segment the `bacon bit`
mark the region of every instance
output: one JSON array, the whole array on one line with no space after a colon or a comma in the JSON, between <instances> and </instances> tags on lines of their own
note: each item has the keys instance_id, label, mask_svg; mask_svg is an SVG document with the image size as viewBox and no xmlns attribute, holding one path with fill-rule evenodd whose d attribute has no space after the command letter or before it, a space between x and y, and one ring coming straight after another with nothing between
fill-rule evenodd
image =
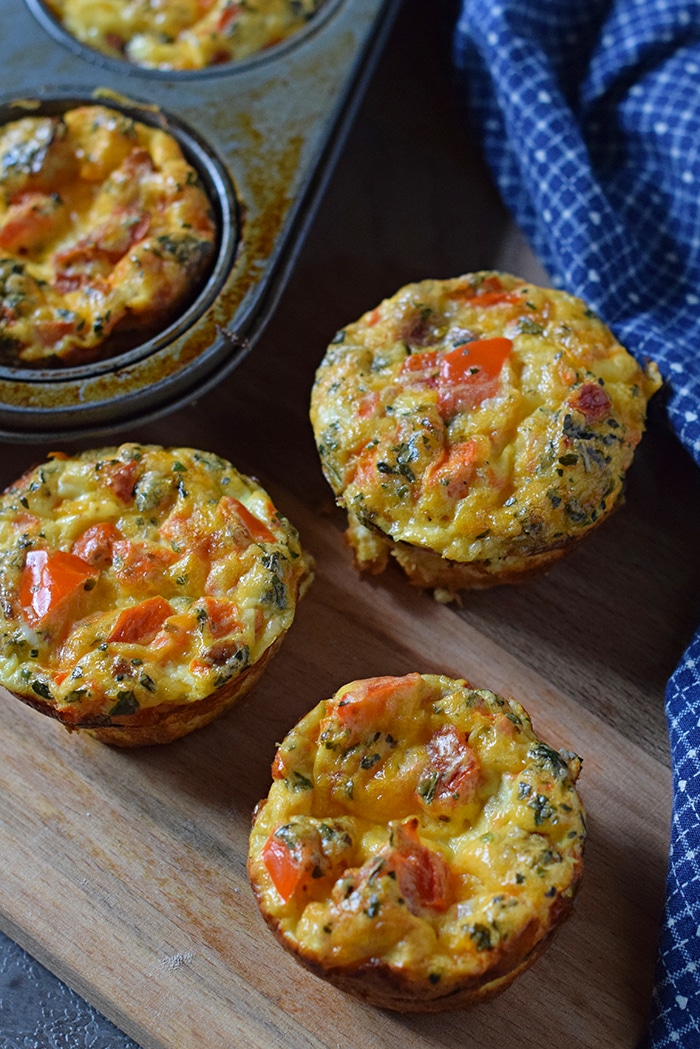
<instances>
[{"instance_id":1,"label":"bacon bit","mask_svg":"<svg viewBox=\"0 0 700 1049\"><path fill-rule=\"evenodd\" d=\"M395 828L393 832L394 847L388 857L390 863L395 869L400 890L411 913L416 914L424 907L440 912L446 911L450 905L451 891L451 871L442 854L427 847L420 840L417 832L418 820L414 817Z\"/></svg>"},{"instance_id":2,"label":"bacon bit","mask_svg":"<svg viewBox=\"0 0 700 1049\"><path fill-rule=\"evenodd\" d=\"M113 542L120 540L120 534L116 527L110 522L103 522L87 528L71 546L71 552L92 566L103 566L111 564Z\"/></svg>"},{"instance_id":3,"label":"bacon bit","mask_svg":"<svg viewBox=\"0 0 700 1049\"><path fill-rule=\"evenodd\" d=\"M612 404L609 396L603 387L597 383L585 383L576 390L569 399L570 407L583 413L588 422L598 422L608 417L612 408Z\"/></svg>"},{"instance_id":4,"label":"bacon bit","mask_svg":"<svg viewBox=\"0 0 700 1049\"><path fill-rule=\"evenodd\" d=\"M125 39L119 34L112 31L107 31L104 36L105 42L108 46L121 53L125 52Z\"/></svg>"},{"instance_id":5,"label":"bacon bit","mask_svg":"<svg viewBox=\"0 0 700 1049\"><path fill-rule=\"evenodd\" d=\"M425 473L425 483L428 488L432 488L444 482L446 494L453 499L460 499L466 496L476 473L476 455L479 444L471 438L467 441L457 443L444 450L442 458Z\"/></svg>"},{"instance_id":6,"label":"bacon bit","mask_svg":"<svg viewBox=\"0 0 700 1049\"><path fill-rule=\"evenodd\" d=\"M174 613L172 606L163 598L156 596L143 601L135 606L125 609L120 613L107 641L114 642L149 644L155 638L164 622Z\"/></svg>"},{"instance_id":7,"label":"bacon bit","mask_svg":"<svg viewBox=\"0 0 700 1049\"><path fill-rule=\"evenodd\" d=\"M133 460L125 463L117 462L108 462L103 465L100 476L103 483L116 495L119 500L125 504L131 502L139 473L139 465L137 461Z\"/></svg>"}]
</instances>

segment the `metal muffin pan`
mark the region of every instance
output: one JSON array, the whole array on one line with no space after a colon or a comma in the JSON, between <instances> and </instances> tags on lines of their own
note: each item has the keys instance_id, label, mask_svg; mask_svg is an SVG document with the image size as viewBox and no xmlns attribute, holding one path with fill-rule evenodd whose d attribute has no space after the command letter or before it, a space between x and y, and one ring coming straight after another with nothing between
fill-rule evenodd
<instances>
[{"instance_id":1,"label":"metal muffin pan","mask_svg":"<svg viewBox=\"0 0 700 1049\"><path fill-rule=\"evenodd\" d=\"M81 437L112 432L171 412L220 382L249 352L274 307L359 99L360 94L401 0L328 0L301 31L277 46L240 62L194 71L163 71L140 68L105 56L76 42L53 20L39 0L6 0L4 33L0 45L0 124L29 114L58 113L75 105L95 102L127 112L136 119L162 127L177 138L187 158L199 172L214 207L219 229L218 248L213 270L198 296L177 320L157 336L125 353L88 365L46 369L0 367L0 438L27 441Z\"/></svg>"}]
</instances>

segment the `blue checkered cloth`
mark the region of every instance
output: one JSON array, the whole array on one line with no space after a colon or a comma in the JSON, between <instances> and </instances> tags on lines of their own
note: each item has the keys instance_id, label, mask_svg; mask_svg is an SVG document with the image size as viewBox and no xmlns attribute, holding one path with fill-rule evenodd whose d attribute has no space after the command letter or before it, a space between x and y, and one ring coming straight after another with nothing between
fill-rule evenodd
<instances>
[{"instance_id":1,"label":"blue checkered cloth","mask_svg":"<svg viewBox=\"0 0 700 1049\"><path fill-rule=\"evenodd\" d=\"M700 0L463 0L454 38L454 60L502 196L554 283L586 299L638 359L656 360L669 387L668 412L673 431L700 464ZM673 812L667 894L649 1033L652 1049L700 1047L700 723L700 636L698 632L667 687L666 708L673 764Z\"/></svg>"}]
</instances>

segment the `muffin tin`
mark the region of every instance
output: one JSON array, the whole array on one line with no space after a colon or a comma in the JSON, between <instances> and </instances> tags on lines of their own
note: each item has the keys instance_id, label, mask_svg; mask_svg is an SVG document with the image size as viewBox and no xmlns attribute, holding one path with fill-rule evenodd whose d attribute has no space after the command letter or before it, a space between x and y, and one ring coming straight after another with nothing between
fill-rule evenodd
<instances>
[{"instance_id":1,"label":"muffin tin","mask_svg":"<svg viewBox=\"0 0 700 1049\"><path fill-rule=\"evenodd\" d=\"M77 105L98 101L171 133L199 172L214 207L219 230L216 261L208 281L190 307L164 331L123 354L87 365L41 369L0 366L0 438L29 441L88 436L110 432L165 414L213 387L243 359L255 342L280 293L366 79L398 7L400 0L328 0L300 32L273 48L242 61L195 71L162 71L143 68L109 58L77 42L51 16L40 0L10 0L0 52L5 83L13 86L12 95L0 99L0 123L28 115L57 114Z\"/></svg>"}]
</instances>

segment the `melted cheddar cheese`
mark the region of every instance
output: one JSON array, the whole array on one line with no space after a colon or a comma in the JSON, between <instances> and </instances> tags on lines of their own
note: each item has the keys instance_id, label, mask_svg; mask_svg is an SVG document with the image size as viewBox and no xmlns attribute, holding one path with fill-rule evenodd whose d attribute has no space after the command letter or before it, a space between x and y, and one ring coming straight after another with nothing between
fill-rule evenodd
<instances>
[{"instance_id":1,"label":"melted cheddar cheese","mask_svg":"<svg viewBox=\"0 0 700 1049\"><path fill-rule=\"evenodd\" d=\"M581 876L585 826L584 810L574 785L581 762L573 753L555 751L535 736L529 717L519 704L445 676L410 674L402 678L380 678L351 682L306 715L281 743L273 765L273 783L267 799L259 805L250 838L249 872L262 912L285 946L321 975L366 974L371 988L372 972L382 971L399 990L396 1007L412 1008L409 1001L447 998L476 980L484 986L513 972L547 939L571 903Z\"/></svg>"},{"instance_id":2,"label":"melted cheddar cheese","mask_svg":"<svg viewBox=\"0 0 700 1049\"><path fill-rule=\"evenodd\" d=\"M163 130L145 125L105 106L82 106L58 116L29 116L0 128L0 358L9 364L77 363L142 342L174 319L199 289L213 264L216 229L207 195L175 139Z\"/></svg>"},{"instance_id":3,"label":"melted cheddar cheese","mask_svg":"<svg viewBox=\"0 0 700 1049\"><path fill-rule=\"evenodd\" d=\"M324 0L181 0L165 2L155 0L47 0L47 7L76 39L112 57L123 58L140 66L162 69L187 70L240 60L277 44L300 30L318 10Z\"/></svg>"},{"instance_id":4,"label":"melted cheddar cheese","mask_svg":"<svg viewBox=\"0 0 700 1049\"><path fill-rule=\"evenodd\" d=\"M260 660L283 637L293 621L298 596L310 577L310 560L302 551L296 530L277 510L261 486L215 455L191 449L127 444L68 457L59 454L27 473L0 497L0 684L29 702L38 701L69 725L97 725L119 715L136 715L150 708L193 704L229 685Z\"/></svg>"},{"instance_id":5,"label":"melted cheddar cheese","mask_svg":"<svg viewBox=\"0 0 700 1049\"><path fill-rule=\"evenodd\" d=\"M655 365L643 369L581 300L559 291L540 288L510 275L487 271L444 281L428 280L408 286L337 334L318 369L312 395L311 418L324 473L349 517L349 535L361 566L382 570L389 551L398 557L411 548L416 558L426 551L450 562L481 566L484 586L581 537L605 518L620 500L625 475L644 429L647 401L661 383Z\"/></svg>"}]
</instances>

